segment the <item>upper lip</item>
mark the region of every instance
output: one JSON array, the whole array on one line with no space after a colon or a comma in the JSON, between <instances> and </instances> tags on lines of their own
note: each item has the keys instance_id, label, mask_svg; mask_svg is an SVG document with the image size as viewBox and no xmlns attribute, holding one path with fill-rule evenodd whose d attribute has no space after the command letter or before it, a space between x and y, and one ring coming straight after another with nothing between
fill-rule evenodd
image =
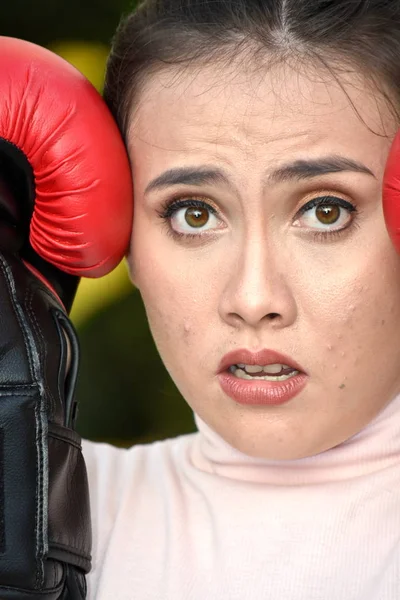
<instances>
[{"instance_id":1,"label":"upper lip","mask_svg":"<svg viewBox=\"0 0 400 600\"><path fill-rule=\"evenodd\" d=\"M303 367L296 362L292 358L274 350L264 349L253 352L247 349L240 349L228 353L221 360L217 371L220 373L227 370L233 365L241 364L252 365L258 365L263 366L273 364L284 364L300 372L305 373Z\"/></svg>"}]
</instances>

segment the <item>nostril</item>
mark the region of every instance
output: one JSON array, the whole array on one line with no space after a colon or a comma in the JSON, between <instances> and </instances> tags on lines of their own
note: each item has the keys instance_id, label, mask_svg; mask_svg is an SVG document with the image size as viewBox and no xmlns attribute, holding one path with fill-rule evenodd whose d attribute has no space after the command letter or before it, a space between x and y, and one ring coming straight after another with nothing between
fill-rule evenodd
<instances>
[{"instance_id":1,"label":"nostril","mask_svg":"<svg viewBox=\"0 0 400 600\"><path fill-rule=\"evenodd\" d=\"M280 317L281 316L277 313L269 313L269 314L265 316L270 320L275 320L275 319Z\"/></svg>"}]
</instances>

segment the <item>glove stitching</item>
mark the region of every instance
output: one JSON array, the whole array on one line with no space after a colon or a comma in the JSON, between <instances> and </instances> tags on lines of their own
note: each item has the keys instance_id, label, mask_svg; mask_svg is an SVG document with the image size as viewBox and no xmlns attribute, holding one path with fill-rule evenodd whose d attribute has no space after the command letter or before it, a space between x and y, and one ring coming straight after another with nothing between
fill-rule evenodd
<instances>
[{"instance_id":1,"label":"glove stitching","mask_svg":"<svg viewBox=\"0 0 400 600\"><path fill-rule=\"evenodd\" d=\"M31 352L31 346L28 333L28 329L24 321L21 317L20 311L16 309L18 304L14 279L12 271L2 255L0 255L0 266L7 284L12 307L14 315L17 320L24 339L27 357L28 359L30 375L33 381L37 381L34 374L34 367Z\"/></svg>"},{"instance_id":2,"label":"glove stitching","mask_svg":"<svg viewBox=\"0 0 400 600\"><path fill-rule=\"evenodd\" d=\"M0 397L5 396L19 396L19 395L23 396L26 394L23 394L24 390L28 391L30 390L34 392L36 392L38 388L37 384L23 384L21 385L15 384L16 389L21 391L21 393L20 394L16 393L13 391L2 390L0 386Z\"/></svg>"},{"instance_id":3,"label":"glove stitching","mask_svg":"<svg viewBox=\"0 0 400 600\"><path fill-rule=\"evenodd\" d=\"M11 267L2 255L0 255L0 264L9 293L9 296L14 314L20 328L24 340L26 353L28 361L30 376L39 389L39 398L42 399L42 390L36 372L34 360L34 349L30 335L30 330L25 316L18 298L14 276ZM40 582L44 580L44 565L43 560L39 554L40 540L41 542L39 532L38 525L42 511L42 498L38 499L38 490L42 490L43 480L42 474L40 471L40 466L45 459L42 440L42 425L37 402L35 408L36 436L37 458L36 465L37 478L36 495L36 522L35 526L36 542L36 569L35 586L40 587Z\"/></svg>"},{"instance_id":4,"label":"glove stitching","mask_svg":"<svg viewBox=\"0 0 400 600\"><path fill-rule=\"evenodd\" d=\"M45 399L48 391L47 386L43 380L41 386L39 382L39 401L35 407L35 413L37 425L37 445L38 449L37 476L38 483L36 497L37 501L36 524L36 557L37 567L35 586L39 589L43 586L45 575L45 558L47 551L47 523L45 519L45 500L46 468L48 464L47 443L46 434L43 430L42 412L46 409ZM31 327L36 334L36 341L38 345L39 357L42 357L43 363L45 363L46 354L43 342L43 336L41 331L35 314L32 309L33 291L32 286L29 286L25 293L25 303L26 311L30 318ZM43 372L40 368L38 376Z\"/></svg>"},{"instance_id":5,"label":"glove stitching","mask_svg":"<svg viewBox=\"0 0 400 600\"><path fill-rule=\"evenodd\" d=\"M49 432L49 438L65 443L74 448L80 452L82 451L82 449L81 445L77 442L76 442L65 436L65 437L61 435L57 434L54 434L54 432Z\"/></svg>"},{"instance_id":6,"label":"glove stitching","mask_svg":"<svg viewBox=\"0 0 400 600\"><path fill-rule=\"evenodd\" d=\"M32 306L36 284L29 287L29 295L27 289L26 298L26 302L27 310L31 318L33 327L37 335L38 341L43 362L45 365L47 356L47 349L39 322ZM50 413L48 417L50 419L55 416L56 408L56 403L53 395L47 383L45 376L45 371L42 372L44 378L43 385L45 395L44 396L48 402L48 406L45 407ZM39 501L40 507L40 519L39 523L44 523L44 511L42 499L41 497ZM43 570L43 577L42 582L39 582L39 586L42 585L44 578L45 555L47 554L46 549L43 544L43 558L41 563ZM57 575L56 565L53 561L53 572L54 584L56 583ZM44 473L42 473L41 481L42 485L40 489L43 489L43 479ZM46 434L50 437L49 430Z\"/></svg>"},{"instance_id":7,"label":"glove stitching","mask_svg":"<svg viewBox=\"0 0 400 600\"><path fill-rule=\"evenodd\" d=\"M37 443L38 451L38 455L40 455L40 459L37 463L37 474L38 484L36 488L36 504L37 504L35 529L36 537L36 557L37 569L36 574L35 587L40 588L44 580L44 562L42 554L43 552L43 539L44 535L41 525L43 521L43 509L42 494L38 493L43 489L43 473L41 467L44 460L43 446L41 443ZM37 402L34 410L37 424L37 441L42 439L42 424L40 416L40 409Z\"/></svg>"},{"instance_id":8,"label":"glove stitching","mask_svg":"<svg viewBox=\"0 0 400 600\"><path fill-rule=\"evenodd\" d=\"M76 556L76 557L86 561L91 560L91 554L85 548L72 545L67 545L62 542L59 542L55 540L50 543L51 548L63 550L68 552Z\"/></svg>"},{"instance_id":9,"label":"glove stitching","mask_svg":"<svg viewBox=\"0 0 400 600\"><path fill-rule=\"evenodd\" d=\"M32 286L30 286L26 291L25 301L26 307L32 322L32 325L37 335L38 341L40 348L40 354L42 357L43 364L45 364L47 356L47 351L42 332L34 310L32 309L33 293L35 290L32 289ZM44 398L48 398L50 402L50 406L48 407L50 411L50 418L54 417L55 407L55 402L47 383L46 378L45 370L42 370L41 373L43 377ZM46 406L43 408L47 408Z\"/></svg>"}]
</instances>

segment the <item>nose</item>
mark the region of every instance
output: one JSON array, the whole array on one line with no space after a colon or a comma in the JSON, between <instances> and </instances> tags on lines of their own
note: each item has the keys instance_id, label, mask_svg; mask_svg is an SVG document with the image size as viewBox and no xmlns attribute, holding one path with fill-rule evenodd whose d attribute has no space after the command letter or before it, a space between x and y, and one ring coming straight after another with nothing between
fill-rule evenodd
<instances>
[{"instance_id":1,"label":"nose","mask_svg":"<svg viewBox=\"0 0 400 600\"><path fill-rule=\"evenodd\" d=\"M293 324L297 315L297 309L294 294L290 284L291 263L289 257L283 252L273 248L272 244L260 239L255 239L251 243L247 243L240 253L239 259L229 263L229 271L226 275L226 282L220 297L219 310L221 318L230 325L235 326L247 325L253 328L257 328L263 323L268 323L275 328L282 328Z\"/></svg>"}]
</instances>

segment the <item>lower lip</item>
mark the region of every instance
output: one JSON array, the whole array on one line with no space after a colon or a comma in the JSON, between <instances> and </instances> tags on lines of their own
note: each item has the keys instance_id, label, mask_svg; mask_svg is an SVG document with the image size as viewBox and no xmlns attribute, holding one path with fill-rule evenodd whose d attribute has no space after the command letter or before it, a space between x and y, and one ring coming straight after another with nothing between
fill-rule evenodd
<instances>
[{"instance_id":1,"label":"lower lip","mask_svg":"<svg viewBox=\"0 0 400 600\"><path fill-rule=\"evenodd\" d=\"M231 398L240 404L249 405L280 405L286 403L297 395L305 386L307 382L307 375L300 373L284 381L247 380L236 377L228 370L219 374L218 377L222 390Z\"/></svg>"}]
</instances>

